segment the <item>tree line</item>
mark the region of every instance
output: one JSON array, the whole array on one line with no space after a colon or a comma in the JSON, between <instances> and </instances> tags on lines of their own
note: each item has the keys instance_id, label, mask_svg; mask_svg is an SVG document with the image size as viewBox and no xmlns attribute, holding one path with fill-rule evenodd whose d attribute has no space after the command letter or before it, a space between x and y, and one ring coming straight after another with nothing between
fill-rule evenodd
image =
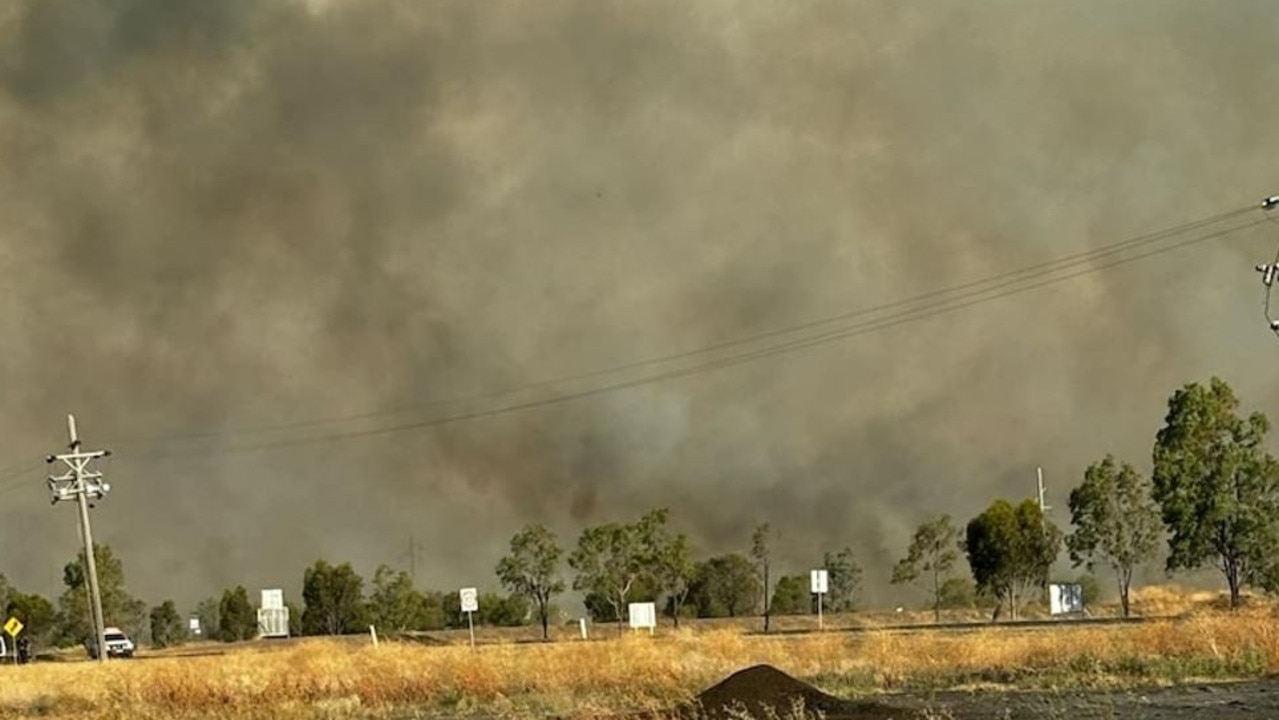
<instances>
[{"instance_id":1,"label":"tree line","mask_svg":"<svg viewBox=\"0 0 1279 720\"><path fill-rule=\"evenodd\" d=\"M1066 535L1044 516L1036 502L997 500L961 528L947 514L929 518L918 527L892 573L893 584L923 583L936 617L947 607L970 606L983 599L1015 619L1029 597L1044 588L1064 544L1074 566L1112 574L1124 615L1129 614L1133 572L1152 558L1166 540L1168 572L1211 564L1223 574L1234 607L1246 585L1272 592L1279 588L1279 464L1262 446L1270 425L1264 414L1238 415L1239 401L1227 383L1214 377L1207 385L1188 384L1171 395L1163 427L1156 433L1150 478L1110 455L1090 465L1068 498L1073 531ZM563 548L553 532L541 524L528 524L511 538L508 552L496 563L495 576L506 593L483 592L474 621L481 625L540 624L545 638L557 614L553 600L570 588L581 593L593 621L624 623L630 602L656 602L675 627L682 618L762 616L766 631L773 616L813 612L808 573L774 576L773 551L776 535L767 523L755 527L746 550L695 559L687 535L670 529L670 510L661 507L633 519L584 528L572 549ZM320 560L304 571L301 608L290 604L291 635L327 635L365 631L369 625L392 631L466 627L457 592L418 590L408 573L381 564L368 585L352 566ZM83 642L91 635L82 551L63 571L64 592L54 601L13 588L0 574L0 607L23 621L36 643L67 645ZM106 622L160 646L186 640L189 625L171 600L150 608L125 591L123 565L107 545L94 545ZM191 615L199 619L203 637L231 641L257 636L256 611L245 588L237 586L199 603ZM850 546L830 550L812 561L829 572L829 592L822 600L831 613L857 609L863 571ZM970 578L955 574L959 558L967 559Z\"/></svg>"},{"instance_id":2,"label":"tree line","mask_svg":"<svg viewBox=\"0 0 1279 720\"><path fill-rule=\"evenodd\" d=\"M1279 591L1279 463L1262 447L1270 424L1262 412L1240 416L1238 398L1226 382L1214 376L1207 385L1191 382L1171 395L1163 427L1156 433L1150 478L1110 455L1090 465L1068 498L1073 531L1064 535L1033 500L997 500L960 529L947 514L929 518L916 529L905 555L893 566L892 584L924 582L931 596L931 606L938 620L942 609L993 600L996 619L1004 610L1015 619L1027 600L1044 590L1064 543L1073 566L1112 573L1124 616L1131 613L1131 588L1135 570L1152 559L1165 539L1167 572L1213 565L1224 575L1232 608L1239 605L1243 586ZM584 530L566 562L575 573L572 588L584 592L587 609L596 620L622 621L627 602L660 600L676 627L681 617L742 616L762 611L766 631L771 615L810 612L812 599L805 574L771 578L771 529L766 523L754 529L749 554L734 553L693 561L686 536L667 529L668 510L659 508L630 523L611 523ZM546 633L549 600L567 587L558 574L562 551L550 530L532 524L517 534L497 570L504 587L533 601ZM855 609L862 572L850 548L825 553L819 565L829 572L828 606L835 613ZM959 557L967 559L971 580L953 575ZM1090 594L1096 593L1092 576L1083 576Z\"/></svg>"},{"instance_id":3,"label":"tree line","mask_svg":"<svg viewBox=\"0 0 1279 720\"><path fill-rule=\"evenodd\" d=\"M1015 505L1000 499L967 524L962 535L944 515L919 526L907 554L894 570L893 582L928 581L935 609L941 607L947 577L961 551L967 558L977 590L996 601L996 614L1006 608L1014 618L1031 591L1043 588L1063 543L1074 566L1111 573L1125 617L1131 613L1131 590L1135 570L1155 557L1162 544L1166 544L1166 572L1213 566L1223 574L1232 608L1239 606L1245 585L1267 592L1279 591L1279 464L1263 447L1270 425L1264 413L1239 414L1239 400L1227 383L1215 376L1208 384L1190 383L1170 396L1163 426L1156 434L1149 477L1109 454L1088 466L1081 483L1068 495L1073 531L1065 536L1031 499Z\"/></svg>"}]
</instances>

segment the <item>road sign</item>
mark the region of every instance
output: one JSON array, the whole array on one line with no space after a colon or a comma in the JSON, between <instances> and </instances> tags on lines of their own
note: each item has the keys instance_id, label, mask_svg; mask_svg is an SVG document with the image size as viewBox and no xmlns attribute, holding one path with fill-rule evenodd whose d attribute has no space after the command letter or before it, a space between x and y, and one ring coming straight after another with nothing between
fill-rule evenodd
<instances>
[{"instance_id":1,"label":"road sign","mask_svg":"<svg viewBox=\"0 0 1279 720\"><path fill-rule=\"evenodd\" d=\"M478 611L478 597L476 588L472 587L470 588L462 588L459 592L462 612L466 613L468 621L468 627L470 635L470 644L473 649L475 646L475 639L473 619L473 613Z\"/></svg>"},{"instance_id":2,"label":"road sign","mask_svg":"<svg viewBox=\"0 0 1279 720\"><path fill-rule=\"evenodd\" d=\"M263 589L261 592L261 607L265 609L277 610L285 608L282 589Z\"/></svg>"},{"instance_id":3,"label":"road sign","mask_svg":"<svg viewBox=\"0 0 1279 720\"><path fill-rule=\"evenodd\" d=\"M478 597L476 588L464 588L460 590L461 611L470 613L478 611Z\"/></svg>"},{"instance_id":4,"label":"road sign","mask_svg":"<svg viewBox=\"0 0 1279 720\"><path fill-rule=\"evenodd\" d=\"M817 605L818 623L819 629L824 629L824 624L822 606L823 595L828 592L828 571L825 569L815 569L810 572L810 580L811 592L817 596Z\"/></svg>"},{"instance_id":5,"label":"road sign","mask_svg":"<svg viewBox=\"0 0 1279 720\"><path fill-rule=\"evenodd\" d=\"M1050 584L1050 611L1052 615L1075 613L1081 613L1085 611L1082 594L1082 586L1078 584Z\"/></svg>"},{"instance_id":6,"label":"road sign","mask_svg":"<svg viewBox=\"0 0 1279 720\"><path fill-rule=\"evenodd\" d=\"M10 617L3 627L5 631L12 637L16 637L24 627L23 623L15 617Z\"/></svg>"},{"instance_id":7,"label":"road sign","mask_svg":"<svg viewBox=\"0 0 1279 720\"><path fill-rule=\"evenodd\" d=\"M648 628L651 635L656 625L656 618L655 603L649 602L643 603L630 603L628 606L628 615L630 627L637 630L643 628Z\"/></svg>"}]
</instances>

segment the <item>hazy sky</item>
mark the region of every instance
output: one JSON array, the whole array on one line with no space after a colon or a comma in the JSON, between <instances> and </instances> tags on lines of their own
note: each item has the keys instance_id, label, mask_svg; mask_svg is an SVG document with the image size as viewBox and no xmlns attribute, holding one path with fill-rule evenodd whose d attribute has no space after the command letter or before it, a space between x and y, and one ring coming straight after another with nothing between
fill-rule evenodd
<instances>
[{"instance_id":1,"label":"hazy sky","mask_svg":"<svg viewBox=\"0 0 1279 720\"><path fill-rule=\"evenodd\" d=\"M314 559L406 565L410 536L419 541L419 586L495 585L492 569L510 535L526 522L548 523L570 543L584 524L631 517L663 504L704 553L746 549L757 521L778 527L782 570L807 571L825 550L851 545L868 569L866 588L873 603L914 597L885 583L915 524L940 511L965 521L995 498L1032 495L1036 465L1044 465L1056 519L1066 522L1065 497L1088 463L1111 451L1145 469L1167 396L1180 384L1222 375L1251 408L1279 416L1278 340L1266 330L1254 264L1274 255L1279 225L1268 225L1006 299L774 357L531 409L394 432L338 438L643 378L647 367L497 398L496 393L722 343L1001 273L1258 202L1279 189L1279 13L1262 0L823 2L304 2L169 0L19 0L0 10L0 470L0 569L21 587L53 593L78 543L73 508L49 505L40 458L65 444L65 413L76 412L88 447L111 447L111 496L94 510L95 535L122 556L133 592L152 602L171 596L186 606L229 585L295 588Z\"/></svg>"}]
</instances>

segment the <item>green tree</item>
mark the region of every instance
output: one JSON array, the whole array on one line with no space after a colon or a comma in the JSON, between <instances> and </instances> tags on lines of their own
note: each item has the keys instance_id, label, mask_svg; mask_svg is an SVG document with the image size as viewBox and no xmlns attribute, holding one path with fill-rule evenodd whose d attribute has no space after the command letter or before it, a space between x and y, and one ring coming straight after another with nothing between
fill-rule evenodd
<instances>
[{"instance_id":1,"label":"green tree","mask_svg":"<svg viewBox=\"0 0 1279 720\"><path fill-rule=\"evenodd\" d=\"M958 558L958 542L959 534L949 515L944 514L932 518L920 525L915 532L906 554L893 569L891 583L896 584L913 582L926 573L931 581L935 622L940 622L941 602L941 590L943 579L950 571Z\"/></svg>"},{"instance_id":2,"label":"green tree","mask_svg":"<svg viewBox=\"0 0 1279 720\"><path fill-rule=\"evenodd\" d=\"M514 592L506 596L495 592L481 592L477 597L478 608L473 614L471 621L477 626L517 627L528 624L532 614L530 604L526 596ZM461 608L460 595L455 592L445 594L442 599L442 608L447 627L456 628L468 628L468 620Z\"/></svg>"},{"instance_id":3,"label":"green tree","mask_svg":"<svg viewBox=\"0 0 1279 720\"><path fill-rule=\"evenodd\" d=\"M711 558L699 564L689 595L689 602L697 608L699 617L740 617L750 614L756 609L760 593L760 585L754 564L746 557L736 552Z\"/></svg>"},{"instance_id":4,"label":"green tree","mask_svg":"<svg viewBox=\"0 0 1279 720\"><path fill-rule=\"evenodd\" d=\"M633 589L646 579L653 581L653 568L657 562L654 539L666 522L667 513L665 509L652 510L634 523L611 523L585 529L579 538L578 547L568 556L568 565L577 572L572 588L603 599L609 606L620 627L625 619L625 612Z\"/></svg>"},{"instance_id":5,"label":"green tree","mask_svg":"<svg viewBox=\"0 0 1279 720\"><path fill-rule=\"evenodd\" d=\"M401 631L418 628L424 608L424 598L413 587L412 580L407 572L402 570L397 571L382 563L376 568L372 582L372 589L368 603L368 614L370 622L380 630L393 631Z\"/></svg>"},{"instance_id":6,"label":"green tree","mask_svg":"<svg viewBox=\"0 0 1279 720\"><path fill-rule=\"evenodd\" d=\"M1074 583L1079 585L1081 590L1081 598L1086 608L1094 606L1101 598L1102 593L1100 584L1095 576L1084 572L1075 578Z\"/></svg>"},{"instance_id":7,"label":"green tree","mask_svg":"<svg viewBox=\"0 0 1279 720\"><path fill-rule=\"evenodd\" d=\"M496 567L496 573L502 585L512 592L526 597L535 604L542 629L544 639L549 639L549 610L551 599L565 590L565 584L559 574L559 565L563 552L554 533L542 525L532 524L525 527L510 540L510 554L501 558Z\"/></svg>"},{"instance_id":8,"label":"green tree","mask_svg":"<svg viewBox=\"0 0 1279 720\"><path fill-rule=\"evenodd\" d=\"M777 615L795 615L809 613L811 608L811 594L809 590L809 577L804 575L791 575L781 577L777 580L771 600L771 613Z\"/></svg>"},{"instance_id":9,"label":"green tree","mask_svg":"<svg viewBox=\"0 0 1279 720\"><path fill-rule=\"evenodd\" d=\"M462 612L459 592L448 592L440 594L442 614L445 620L445 627L452 628L468 628L468 621L466 615ZM485 609L484 598L477 596L477 611L473 614L472 621L479 625L483 624L480 620L480 615Z\"/></svg>"},{"instance_id":10,"label":"green tree","mask_svg":"<svg viewBox=\"0 0 1279 720\"><path fill-rule=\"evenodd\" d=\"M185 626L172 600L166 600L159 605L152 607L149 613L152 646L162 648L181 643L185 636Z\"/></svg>"},{"instance_id":11,"label":"green tree","mask_svg":"<svg viewBox=\"0 0 1279 720\"><path fill-rule=\"evenodd\" d=\"M1061 535L1057 528L1045 519L1037 503L1028 499L1015 507L1006 500L996 500L986 511L968 523L964 547L973 576L979 589L990 593L1000 606L1007 605L1012 619L1017 619L1021 601L1033 587L1046 587L1048 572L1060 549Z\"/></svg>"},{"instance_id":12,"label":"green tree","mask_svg":"<svg viewBox=\"0 0 1279 720\"><path fill-rule=\"evenodd\" d=\"M951 577L943 582L939 591L938 604L943 609L961 609L972 608L976 604L977 594L976 587L971 579L956 577Z\"/></svg>"},{"instance_id":13,"label":"green tree","mask_svg":"<svg viewBox=\"0 0 1279 720\"><path fill-rule=\"evenodd\" d=\"M220 626L220 602L218 597L209 597L199 602L194 613L200 624L200 636L205 639L213 640L219 638L221 633Z\"/></svg>"},{"instance_id":14,"label":"green tree","mask_svg":"<svg viewBox=\"0 0 1279 720\"><path fill-rule=\"evenodd\" d=\"M302 624L302 612L294 602L285 601L285 607L288 612L288 632L291 637L299 637L303 635Z\"/></svg>"},{"instance_id":15,"label":"green tree","mask_svg":"<svg viewBox=\"0 0 1279 720\"><path fill-rule=\"evenodd\" d=\"M305 609L302 615L302 628L305 635L339 635L363 630L366 623L363 593L363 580L354 570L349 562L334 566L319 560L304 572L303 585L303 597Z\"/></svg>"},{"instance_id":16,"label":"green tree","mask_svg":"<svg viewBox=\"0 0 1279 720\"><path fill-rule=\"evenodd\" d=\"M1083 563L1091 573L1098 563L1104 563L1114 571L1119 591L1123 616L1130 615L1129 593L1135 568L1152 557L1158 546L1161 530L1160 516L1152 499L1152 484L1146 480L1129 464L1117 465L1113 456L1107 455L1102 461L1093 464L1086 470L1083 483L1071 491L1069 498L1072 522L1076 529L1064 539L1072 561L1076 567Z\"/></svg>"},{"instance_id":17,"label":"green tree","mask_svg":"<svg viewBox=\"0 0 1279 720\"><path fill-rule=\"evenodd\" d=\"M863 571L849 547L845 547L836 553L826 552L823 558L823 566L828 572L828 592L824 600L825 606L830 612L850 612L856 609Z\"/></svg>"},{"instance_id":18,"label":"green tree","mask_svg":"<svg viewBox=\"0 0 1279 720\"><path fill-rule=\"evenodd\" d=\"M6 617L17 617L24 625L23 633L35 644L44 644L49 643L56 629L57 612L49 600L40 595L23 593L11 588L7 594L7 599L4 603Z\"/></svg>"},{"instance_id":19,"label":"green tree","mask_svg":"<svg viewBox=\"0 0 1279 720\"><path fill-rule=\"evenodd\" d=\"M247 591L242 585L224 591L219 603L218 639L224 642L249 640L257 637L258 631L256 612L248 597Z\"/></svg>"},{"instance_id":20,"label":"green tree","mask_svg":"<svg viewBox=\"0 0 1279 720\"><path fill-rule=\"evenodd\" d=\"M686 535L682 533L672 536L663 533L657 540L655 548L656 558L654 565L654 583L667 598L668 611L672 618L675 627L679 627L679 622L692 585L696 570L696 565L692 559Z\"/></svg>"},{"instance_id":21,"label":"green tree","mask_svg":"<svg viewBox=\"0 0 1279 720\"><path fill-rule=\"evenodd\" d=\"M763 609L763 628L765 633L770 630L771 611L772 604L770 594L770 574L772 530L769 523L762 523L756 527L752 534L751 558L755 563L761 582L761 590Z\"/></svg>"},{"instance_id":22,"label":"green tree","mask_svg":"<svg viewBox=\"0 0 1279 720\"><path fill-rule=\"evenodd\" d=\"M504 596L497 593L483 593L477 600L487 609L478 618L481 624L502 627L515 627L527 625L532 615L528 597L518 593L514 593Z\"/></svg>"},{"instance_id":23,"label":"green tree","mask_svg":"<svg viewBox=\"0 0 1279 720\"><path fill-rule=\"evenodd\" d=\"M147 624L147 609L145 603L132 597L125 589L125 577L122 561L116 557L109 546L94 543L94 556L104 621L106 626L120 627L132 637L140 637ZM85 555L82 549L73 561L64 566L63 578L66 589L58 600L59 612L59 639L61 643L70 644L84 643L92 636L85 566Z\"/></svg>"},{"instance_id":24,"label":"green tree","mask_svg":"<svg viewBox=\"0 0 1279 720\"><path fill-rule=\"evenodd\" d=\"M1261 446L1270 426L1266 417L1257 411L1244 420L1237 413L1239 402L1230 386L1215 376L1207 388L1195 382L1177 390L1169 400L1165 425L1157 434L1154 450L1153 494L1169 532L1167 570L1197 568L1212 559L1227 581L1232 607L1238 607L1243 584L1274 586L1273 555L1278 547L1275 519L1279 518L1279 472L1274 459Z\"/></svg>"},{"instance_id":25,"label":"green tree","mask_svg":"<svg viewBox=\"0 0 1279 720\"><path fill-rule=\"evenodd\" d=\"M587 592L582 599L592 621L598 624L613 623L625 621L625 616L619 617L613 604L603 595ZM637 578L627 597L628 602L657 602L662 592L651 572L645 573ZM681 615L687 617L688 600L687 596L681 608Z\"/></svg>"},{"instance_id":26,"label":"green tree","mask_svg":"<svg viewBox=\"0 0 1279 720\"><path fill-rule=\"evenodd\" d=\"M444 593L433 591L425 591L421 593L422 603L419 616L413 629L422 630L437 630L447 627L447 619L444 607Z\"/></svg>"}]
</instances>

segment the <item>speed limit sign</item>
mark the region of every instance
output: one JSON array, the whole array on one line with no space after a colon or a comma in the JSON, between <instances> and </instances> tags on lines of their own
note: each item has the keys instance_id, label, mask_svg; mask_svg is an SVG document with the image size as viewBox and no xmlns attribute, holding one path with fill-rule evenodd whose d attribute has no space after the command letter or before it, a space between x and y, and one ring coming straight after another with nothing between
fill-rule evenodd
<instances>
[{"instance_id":1,"label":"speed limit sign","mask_svg":"<svg viewBox=\"0 0 1279 720\"><path fill-rule=\"evenodd\" d=\"M460 590L461 611L470 613L478 611L478 597L476 588L464 588Z\"/></svg>"}]
</instances>

